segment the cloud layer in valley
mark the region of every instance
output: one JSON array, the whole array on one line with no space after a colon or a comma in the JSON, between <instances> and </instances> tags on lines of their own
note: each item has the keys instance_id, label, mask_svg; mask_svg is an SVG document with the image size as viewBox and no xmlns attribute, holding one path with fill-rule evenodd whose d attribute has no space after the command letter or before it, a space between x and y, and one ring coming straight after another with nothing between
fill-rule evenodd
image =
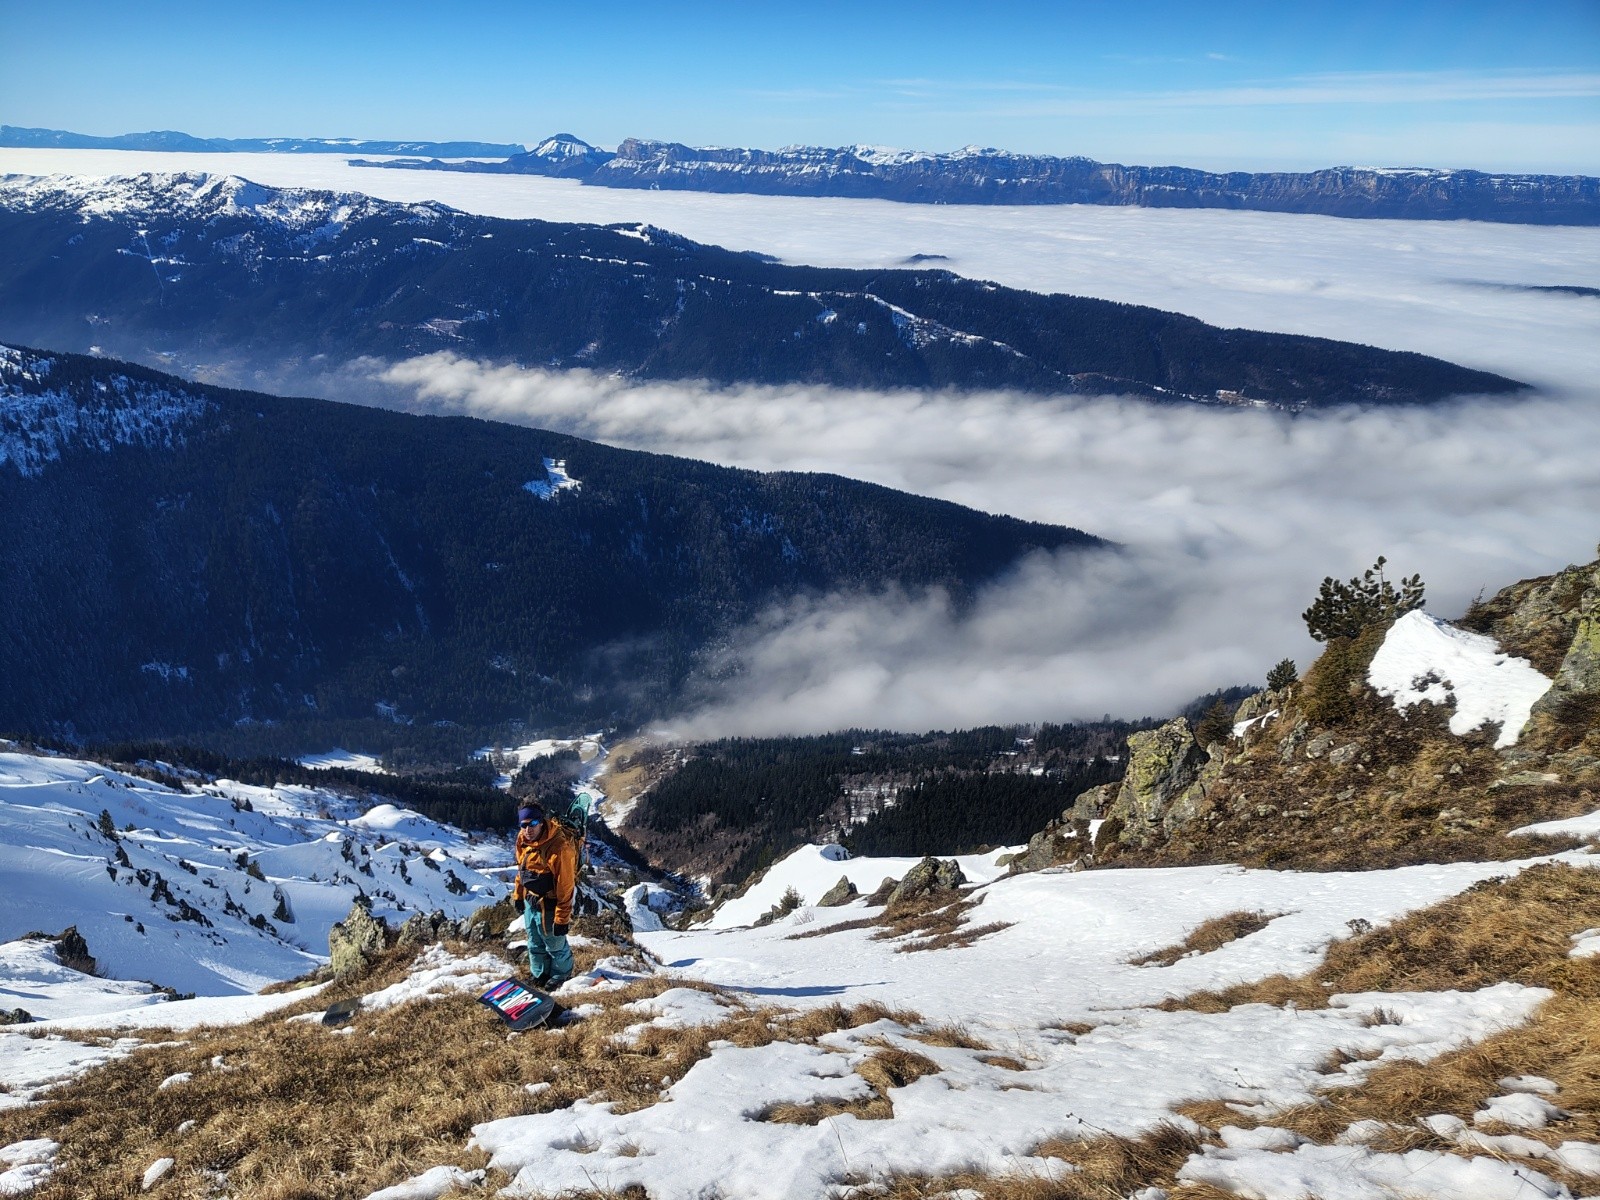
<instances>
[{"instance_id":1,"label":"cloud layer in valley","mask_svg":"<svg viewBox=\"0 0 1600 1200\"><path fill-rule=\"evenodd\" d=\"M1600 527L1600 478L1591 447L1600 444L1600 399L1589 393L1514 402L1470 400L1413 410L1339 410L1290 416L1266 411L1160 406L1119 398L1045 400L1012 394L946 395L631 383L594 373L525 371L438 354L389 366L380 377L430 411L455 411L567 431L611 443L762 469L831 471L1018 517L1076 526L1123 543L1118 554L1038 556L986 590L970 612L958 614L942 595L823 596L791 602L742 633L727 654L742 670L674 725L695 734L815 731L851 725L922 729L988 722L1159 714L1219 685L1258 682L1276 659L1315 654L1298 616L1324 574L1353 575L1382 553L1403 573L1422 572L1434 612L1455 616L1478 592L1591 555Z\"/></svg>"},{"instance_id":2,"label":"cloud layer in valley","mask_svg":"<svg viewBox=\"0 0 1600 1200\"><path fill-rule=\"evenodd\" d=\"M1307 663L1315 651L1298 617L1324 574L1354 575L1384 553L1398 572L1424 574L1433 612L1454 616L1480 591L1592 557L1600 529L1600 298L1539 288L1600 285L1600 229L1356 220L1260 213L1062 207L990 208L599 189L530 177L359 170L325 156L216 156L0 151L0 171L226 170L274 184L364 190L399 200L432 199L496 216L656 224L700 240L821 265L888 268L918 253L946 256L937 266L1034 290L1076 293L1182 311L1219 324L1324 336L1425 353L1532 382L1547 390L1517 402L1470 400L1419 410L1346 410L1298 415L1083 399L633 383L588 372L528 371L441 354L293 380L295 390L538 425L622 445L760 469L831 471L1014 516L1073 525L1123 543L1120 554L1033 559L958 615L941 596L832 596L792 602L745 631L730 649L744 669L677 724L695 733L801 731L860 725L922 728L1165 711L1219 685L1256 681L1285 654Z\"/></svg>"}]
</instances>

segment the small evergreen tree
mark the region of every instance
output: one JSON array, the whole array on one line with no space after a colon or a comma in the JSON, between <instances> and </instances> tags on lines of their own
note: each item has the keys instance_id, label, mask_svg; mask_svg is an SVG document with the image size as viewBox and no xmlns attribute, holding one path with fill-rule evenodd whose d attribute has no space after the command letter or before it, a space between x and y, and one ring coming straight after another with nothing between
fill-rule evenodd
<instances>
[{"instance_id":1,"label":"small evergreen tree","mask_svg":"<svg viewBox=\"0 0 1600 1200\"><path fill-rule=\"evenodd\" d=\"M1268 689L1276 691L1287 687L1298 681L1298 671L1293 659L1285 658L1275 665L1269 672L1266 679Z\"/></svg>"},{"instance_id":2,"label":"small evergreen tree","mask_svg":"<svg viewBox=\"0 0 1600 1200\"><path fill-rule=\"evenodd\" d=\"M1232 736L1232 718L1228 706L1219 698L1208 708L1195 727L1195 740L1203 748L1219 742L1224 743Z\"/></svg>"},{"instance_id":3,"label":"small evergreen tree","mask_svg":"<svg viewBox=\"0 0 1600 1200\"><path fill-rule=\"evenodd\" d=\"M1399 590L1383 576L1383 568L1388 560L1382 556L1360 577L1342 583L1329 576L1323 580L1316 600L1302 615L1311 637L1321 643L1340 638L1355 638L1372 625L1397 618L1407 612L1424 607L1424 586L1419 574L1401 580Z\"/></svg>"},{"instance_id":4,"label":"small evergreen tree","mask_svg":"<svg viewBox=\"0 0 1600 1200\"><path fill-rule=\"evenodd\" d=\"M118 833L108 809L103 808L98 817L97 828L100 833L107 838L114 841L118 840Z\"/></svg>"}]
</instances>

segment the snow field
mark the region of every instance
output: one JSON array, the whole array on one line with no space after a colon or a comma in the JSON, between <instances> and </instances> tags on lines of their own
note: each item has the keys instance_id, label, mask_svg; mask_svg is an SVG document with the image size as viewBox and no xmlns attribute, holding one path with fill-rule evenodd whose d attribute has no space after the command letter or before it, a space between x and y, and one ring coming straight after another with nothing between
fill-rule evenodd
<instances>
[{"instance_id":1,"label":"snow field","mask_svg":"<svg viewBox=\"0 0 1600 1200\"><path fill-rule=\"evenodd\" d=\"M1399 713L1425 700L1436 705L1455 704L1448 728L1458 737L1492 722L1501 725L1495 746L1498 750L1515 744L1534 704L1552 684L1525 659L1513 658L1501 651L1494 639L1458 628L1416 609L1401 616L1390 629L1368 668L1368 681L1380 695L1391 697Z\"/></svg>"},{"instance_id":2,"label":"snow field","mask_svg":"<svg viewBox=\"0 0 1600 1200\"><path fill-rule=\"evenodd\" d=\"M669 972L729 989L725 998L681 988L630 1006L650 1023L714 1024L729 1013L728 1000L796 1007L872 1000L918 1013L929 1025L954 1024L992 1050L933 1045L918 1038L924 1027L888 1018L805 1043L777 1042L752 1049L719 1042L650 1107L622 1115L602 1101L479 1125L472 1140L514 1177L510 1196L643 1186L654 1196L826 1197L850 1174L1062 1172L1063 1164L1028 1155L1046 1137L1142 1134L1189 1100L1217 1099L1258 1120L1309 1102L1328 1087L1355 1086L1384 1063L1429 1060L1525 1021L1550 992L1505 982L1473 993L1369 993L1334 996L1325 1010L1246 1004L1225 1013L1163 1012L1150 1007L1168 996L1312 968L1357 917L1380 925L1483 880L1545 859L1512 864L1453 864L1354 874L1277 873L1228 868L1032 873L982 884L974 922L1010 921L1012 926L963 948L904 954L860 929L792 940L790 936L861 916L861 903L826 910L804 907L766 927L716 927L638 935ZM1371 1132L1353 1128L1339 1146L1318 1146L1271 1126L1229 1132L1224 1143L1190 1159L1182 1176L1253 1197L1372 1196L1399 1185L1419 1197L1567 1195L1546 1177L1498 1159L1419 1151L1387 1155L1361 1143ZM761 1120L769 1105L870 1100L872 1088L855 1069L887 1045L932 1059L938 1070L890 1092L892 1118L870 1121L846 1111L809 1127ZM830 886L847 867L872 886L915 860L839 860L836 848L806 847L774 866L749 909L764 911L784 887ZM1176 941L1202 920L1238 909L1280 914L1261 932L1167 967L1130 967L1128 959ZM1561 1101L1541 1091L1547 1080L1505 1079L1482 1120L1550 1117ZM1543 1156L1575 1170L1600 1148L1572 1142ZM1514 1149L1468 1128L1461 1146L1494 1154ZM1556 860L1594 866L1593 856L1569 852ZM624 1044L638 1037L643 1024L618 1035Z\"/></svg>"},{"instance_id":3,"label":"snow field","mask_svg":"<svg viewBox=\"0 0 1600 1200\"><path fill-rule=\"evenodd\" d=\"M263 788L224 781L178 790L89 762L0 752L0 940L76 924L104 976L146 980L202 995L246 993L307 972L325 960L328 933L364 891L377 914L394 921L439 908L457 918L504 895L507 885L471 865L506 860L505 845L472 844L464 833L386 804L369 811L334 791L294 786ZM150 989L99 982L88 989L67 978L69 998L57 991L59 965L22 950L0 950L0 1008L21 1007L38 1019L130 1008L139 994L152 1005L164 999ZM118 833L112 839L97 828L103 810Z\"/></svg>"}]
</instances>

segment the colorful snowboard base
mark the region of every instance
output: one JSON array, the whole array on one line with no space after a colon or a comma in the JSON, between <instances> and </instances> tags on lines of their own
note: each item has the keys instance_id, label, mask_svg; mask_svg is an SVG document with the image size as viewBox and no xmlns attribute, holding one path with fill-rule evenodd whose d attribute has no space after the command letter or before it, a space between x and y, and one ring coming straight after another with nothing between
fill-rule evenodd
<instances>
[{"instance_id":1,"label":"colorful snowboard base","mask_svg":"<svg viewBox=\"0 0 1600 1200\"><path fill-rule=\"evenodd\" d=\"M513 1032L519 1032L545 1024L557 1010L556 1002L552 997L528 984L513 978L494 983L478 1000L497 1014Z\"/></svg>"}]
</instances>

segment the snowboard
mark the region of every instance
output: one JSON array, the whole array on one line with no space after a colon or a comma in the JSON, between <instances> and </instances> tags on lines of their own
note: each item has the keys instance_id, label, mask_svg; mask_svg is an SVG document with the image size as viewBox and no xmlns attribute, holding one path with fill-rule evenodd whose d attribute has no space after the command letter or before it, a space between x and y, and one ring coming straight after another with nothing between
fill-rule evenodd
<instances>
[{"instance_id":1,"label":"snowboard","mask_svg":"<svg viewBox=\"0 0 1600 1200\"><path fill-rule=\"evenodd\" d=\"M551 996L513 977L496 983L479 997L479 1001L497 1014L512 1032L519 1032L542 1025L552 1017L558 1005Z\"/></svg>"}]
</instances>

